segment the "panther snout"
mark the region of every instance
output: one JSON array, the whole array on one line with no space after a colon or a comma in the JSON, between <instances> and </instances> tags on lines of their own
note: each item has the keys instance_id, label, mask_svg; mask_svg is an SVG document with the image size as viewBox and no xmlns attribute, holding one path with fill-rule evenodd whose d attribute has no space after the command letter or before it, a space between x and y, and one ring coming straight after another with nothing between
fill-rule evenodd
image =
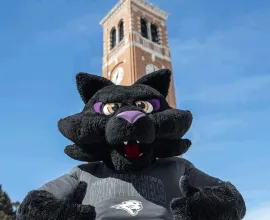
<instances>
[{"instance_id":1,"label":"panther snout","mask_svg":"<svg viewBox=\"0 0 270 220\"><path fill-rule=\"evenodd\" d=\"M131 124L135 123L136 121L142 117L146 116L145 115L143 112L137 111L133 110L135 111L125 111L120 113L115 117L120 118L121 118L127 121Z\"/></svg>"}]
</instances>

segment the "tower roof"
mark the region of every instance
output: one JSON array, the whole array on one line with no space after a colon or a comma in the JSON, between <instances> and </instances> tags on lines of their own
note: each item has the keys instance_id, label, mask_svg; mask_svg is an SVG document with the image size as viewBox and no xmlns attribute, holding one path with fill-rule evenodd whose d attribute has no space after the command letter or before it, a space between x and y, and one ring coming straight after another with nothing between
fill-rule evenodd
<instances>
[{"instance_id":1,"label":"tower roof","mask_svg":"<svg viewBox=\"0 0 270 220\"><path fill-rule=\"evenodd\" d=\"M145 9L152 12L153 13L161 17L166 20L168 18L169 14L163 10L157 7L145 0L129 0L135 3ZM121 8L126 1L129 1L127 0L120 0L109 12L100 22L100 25L103 25L106 21L110 19L110 17L114 15L116 11Z\"/></svg>"}]
</instances>

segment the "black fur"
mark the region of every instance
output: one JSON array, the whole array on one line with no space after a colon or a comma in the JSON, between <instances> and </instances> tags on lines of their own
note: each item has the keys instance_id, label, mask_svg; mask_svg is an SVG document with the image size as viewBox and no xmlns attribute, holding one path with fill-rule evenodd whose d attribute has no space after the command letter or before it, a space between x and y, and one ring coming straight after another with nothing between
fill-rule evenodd
<instances>
[{"instance_id":1,"label":"black fur","mask_svg":"<svg viewBox=\"0 0 270 220\"><path fill-rule=\"evenodd\" d=\"M65 148L65 152L67 155L75 160L86 162L103 161L106 156L107 158L111 151L111 149L110 151L111 146L107 144L108 145L104 144L104 145L96 143L94 148L93 146L94 144L89 147L86 145L79 146L74 144L70 145ZM154 152L153 155L158 158L163 158L170 157L173 155L181 155L187 152L191 145L191 141L187 139L179 139L173 140L163 139L159 139L159 140L155 142ZM97 149L94 154L91 151L92 148Z\"/></svg>"},{"instance_id":2,"label":"black fur","mask_svg":"<svg viewBox=\"0 0 270 220\"><path fill-rule=\"evenodd\" d=\"M82 112L62 119L58 123L58 128L63 135L75 144L65 147L65 153L73 159L87 162L102 161L110 168L118 171L131 172L141 170L151 165L159 158L172 157L187 152L192 143L187 139L182 139L191 126L192 120L191 112L171 108L166 100L170 85L171 75L170 70L160 70L150 74L146 75L130 86L119 86L104 78L86 73L80 73L76 76L77 88L85 106ZM239 220L244 217L246 210L244 201L241 195L231 183L223 182L213 187L199 187L190 185L188 176L183 176L180 181L180 188L184 197L175 199L171 203L171 210L173 214L174 220ZM94 207L81 204L86 190L86 183L80 183L76 190L66 198L59 200L49 193L44 191L33 191L29 193L18 210L18 220L60 220L69 219L88 220L95 219L95 211ZM132 147L135 142L136 150L142 153L141 156L125 156L127 149L125 141L130 141ZM104 112L103 108L109 103L116 103L112 108ZM143 108L148 105L154 107L148 112ZM136 105L138 101L146 103ZM196 180L198 173L193 176ZM113 113L108 114L109 110Z\"/></svg>"},{"instance_id":3,"label":"black fur","mask_svg":"<svg viewBox=\"0 0 270 220\"><path fill-rule=\"evenodd\" d=\"M171 203L171 210L173 214L175 220L234 220L238 220L243 219L246 213L246 209L244 199L235 187L229 182L224 182L218 185L219 186L200 188L196 187L189 184L188 176L183 176L180 181L180 188L184 196L185 197L174 199Z\"/></svg>"},{"instance_id":4,"label":"black fur","mask_svg":"<svg viewBox=\"0 0 270 220\"><path fill-rule=\"evenodd\" d=\"M91 77L89 74L80 72L76 76L76 82L78 91L81 97L85 104L86 104L93 95L102 88L106 86L113 85L113 83L105 78L93 75Z\"/></svg>"},{"instance_id":5,"label":"black fur","mask_svg":"<svg viewBox=\"0 0 270 220\"><path fill-rule=\"evenodd\" d=\"M73 220L94 220L96 217L95 208L89 205L82 205L81 203L85 195L87 186L86 182L80 182L74 192L65 199L56 199L53 195L46 191L41 191L37 190L29 192L23 202L20 206L17 213L17 220L68 220L66 219Z\"/></svg>"},{"instance_id":6,"label":"black fur","mask_svg":"<svg viewBox=\"0 0 270 220\"><path fill-rule=\"evenodd\" d=\"M114 85L109 81L101 77L81 73L76 77L78 89L81 96L86 105L82 112L60 120L58 126L61 133L67 138L76 144L72 146L68 146L65 151L72 158L89 162L98 160L102 160L107 164L114 165L114 169L126 170L129 169L133 170L142 169L142 165L146 166L155 161L154 158L169 157L178 155L186 152L191 145L190 141L181 139L191 126L192 120L192 114L188 111L173 109L169 106L166 100L170 84L171 74L170 70L165 69L146 75L130 86L124 86ZM130 111L141 111L143 110L134 104L138 101L153 101L154 111L147 114L133 124L118 118L117 115L123 112ZM139 147L144 156L140 158L140 163L133 159L125 158L125 150L124 141L135 140L140 142ZM121 103L121 107L111 115L104 115L98 110L107 103Z\"/></svg>"},{"instance_id":7,"label":"black fur","mask_svg":"<svg viewBox=\"0 0 270 220\"><path fill-rule=\"evenodd\" d=\"M135 84L140 84L147 85L151 88L148 89L152 88L156 89L161 94L165 97L167 97L169 90L171 79L171 71L168 69L163 69L156 72L154 73L156 74L149 74L144 77L140 78Z\"/></svg>"}]
</instances>

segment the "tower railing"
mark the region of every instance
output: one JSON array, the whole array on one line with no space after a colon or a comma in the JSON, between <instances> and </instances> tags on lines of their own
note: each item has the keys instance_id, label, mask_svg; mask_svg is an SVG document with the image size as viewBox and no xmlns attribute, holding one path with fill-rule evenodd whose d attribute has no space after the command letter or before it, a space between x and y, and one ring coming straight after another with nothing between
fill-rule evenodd
<instances>
[{"instance_id":1,"label":"tower railing","mask_svg":"<svg viewBox=\"0 0 270 220\"><path fill-rule=\"evenodd\" d=\"M117 53L123 48L126 43L126 38L124 38L118 43L117 43L115 47L109 51L109 57L111 57L115 55Z\"/></svg>"},{"instance_id":2,"label":"tower railing","mask_svg":"<svg viewBox=\"0 0 270 220\"><path fill-rule=\"evenodd\" d=\"M162 55L163 55L163 46L151 41L151 40L148 39L144 37L139 34L136 34L138 39L139 36L139 40L136 41L141 44L143 45L141 46L145 46L144 47L154 51Z\"/></svg>"}]
</instances>

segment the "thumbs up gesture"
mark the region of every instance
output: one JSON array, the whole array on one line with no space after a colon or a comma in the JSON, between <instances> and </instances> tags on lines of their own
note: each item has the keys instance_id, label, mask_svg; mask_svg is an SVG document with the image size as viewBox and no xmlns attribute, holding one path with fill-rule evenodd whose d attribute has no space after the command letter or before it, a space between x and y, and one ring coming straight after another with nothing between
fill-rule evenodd
<instances>
[{"instance_id":1,"label":"thumbs up gesture","mask_svg":"<svg viewBox=\"0 0 270 220\"><path fill-rule=\"evenodd\" d=\"M62 202L66 205L64 205L67 210L63 210L61 211L59 220L62 219L65 214L66 218L72 220L94 220L96 216L95 209L93 206L89 205L82 205L82 202L85 196L87 187L87 183L83 182L79 182L79 183L76 189L71 193L67 199Z\"/></svg>"},{"instance_id":2,"label":"thumbs up gesture","mask_svg":"<svg viewBox=\"0 0 270 220\"><path fill-rule=\"evenodd\" d=\"M190 184L188 176L182 176L180 180L179 185L181 191L184 197L174 199L171 203L171 209L174 219L175 220L236 220L240 220L244 215L242 207L242 197L236 189L231 183L227 182L223 182L216 186L200 188Z\"/></svg>"},{"instance_id":3,"label":"thumbs up gesture","mask_svg":"<svg viewBox=\"0 0 270 220\"><path fill-rule=\"evenodd\" d=\"M22 203L18 210L17 216L16 220L37 220L35 219L44 220L61 220L65 219L74 220L94 220L96 217L95 208L90 205L82 205L82 202L86 193L87 185L85 182L80 182L76 188L67 198L63 199L56 199L53 195L46 191L36 190L30 192L26 197Z\"/></svg>"}]
</instances>

